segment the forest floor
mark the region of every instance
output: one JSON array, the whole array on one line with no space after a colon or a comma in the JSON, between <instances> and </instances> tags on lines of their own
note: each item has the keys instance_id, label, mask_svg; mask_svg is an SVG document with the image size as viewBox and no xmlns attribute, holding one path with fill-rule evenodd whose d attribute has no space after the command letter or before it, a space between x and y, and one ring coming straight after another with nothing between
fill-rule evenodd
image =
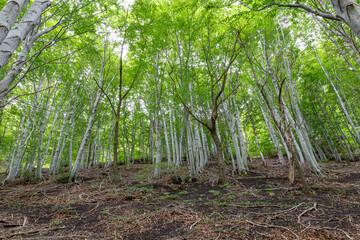
<instances>
[{"instance_id":1,"label":"forest floor","mask_svg":"<svg viewBox=\"0 0 360 240\"><path fill-rule=\"evenodd\" d=\"M215 181L217 175L215 165L210 164L205 173L200 175L196 182L183 182L179 184L173 183L174 175L169 173L164 177L157 180L149 178L147 170L151 169L150 165L136 164L127 167L122 165L121 172L123 180L120 187L111 183L109 169L92 168L80 172L76 183L62 184L45 174L45 180L39 183L26 183L20 179L13 183L0 186L0 239L157 239L313 239L360 239L360 162L342 163L330 162L320 163L327 173L322 177L307 172L306 176L313 190L309 195L302 192L300 184L289 187L286 180L287 167L279 165L276 159L269 159L269 166L265 167L256 162L252 162L248 176L232 176L231 165L228 165L229 184L224 186L216 186Z\"/></svg>"}]
</instances>

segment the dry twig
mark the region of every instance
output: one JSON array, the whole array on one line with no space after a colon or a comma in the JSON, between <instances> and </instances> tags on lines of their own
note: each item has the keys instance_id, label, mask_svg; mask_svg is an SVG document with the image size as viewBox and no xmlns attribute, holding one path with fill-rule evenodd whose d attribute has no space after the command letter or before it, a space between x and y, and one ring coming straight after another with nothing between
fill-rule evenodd
<instances>
[{"instance_id":1,"label":"dry twig","mask_svg":"<svg viewBox=\"0 0 360 240\"><path fill-rule=\"evenodd\" d=\"M27 231L18 232L12 233L6 236L0 236L0 239L12 238L12 237L21 235L25 235L41 232L46 231L44 232L55 231L61 229L67 228L64 226L62 227L58 227L43 229L38 229Z\"/></svg>"},{"instance_id":2,"label":"dry twig","mask_svg":"<svg viewBox=\"0 0 360 240\"><path fill-rule=\"evenodd\" d=\"M317 208L316 209L317 205L315 202L314 205L312 207L305 210L301 213L299 214L297 218L298 218L298 223L301 224L301 216L302 216L308 212L314 210L315 210L316 212Z\"/></svg>"},{"instance_id":3,"label":"dry twig","mask_svg":"<svg viewBox=\"0 0 360 240\"><path fill-rule=\"evenodd\" d=\"M246 222L256 226L268 228L280 228L286 230L292 234L298 239L300 239L298 235L294 232L288 228L283 226L273 225L265 224L267 223L261 224L255 223L251 221L247 220L244 221Z\"/></svg>"}]
</instances>

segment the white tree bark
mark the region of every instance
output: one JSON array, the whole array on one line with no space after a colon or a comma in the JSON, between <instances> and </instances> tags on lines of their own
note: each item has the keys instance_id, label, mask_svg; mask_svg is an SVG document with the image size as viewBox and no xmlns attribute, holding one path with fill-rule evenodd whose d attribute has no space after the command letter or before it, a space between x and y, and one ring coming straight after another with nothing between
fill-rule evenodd
<instances>
[{"instance_id":1,"label":"white tree bark","mask_svg":"<svg viewBox=\"0 0 360 240\"><path fill-rule=\"evenodd\" d=\"M178 139L176 129L176 124L175 113L170 117L172 130L173 136L172 135L173 141L173 145L174 143L173 149L174 147L174 152L175 156L174 157L174 161L177 166L180 166L181 164L181 139L179 142Z\"/></svg>"},{"instance_id":2,"label":"white tree bark","mask_svg":"<svg viewBox=\"0 0 360 240\"><path fill-rule=\"evenodd\" d=\"M231 143L230 139L228 135L228 131L225 130L225 137L227 141L226 142L226 146L228 150L228 155L229 153L232 162L233 172L234 173L236 173L238 171L236 165L232 150ZM229 129L230 135L232 131ZM228 122L227 125L229 125Z\"/></svg>"},{"instance_id":3,"label":"white tree bark","mask_svg":"<svg viewBox=\"0 0 360 240\"><path fill-rule=\"evenodd\" d=\"M321 172L320 166L319 166L313 153L314 152L311 143L304 125L304 120L301 112L299 106L298 108L296 93L294 88L294 84L290 62L289 57L289 52L286 43L284 33L281 27L281 34L278 32L279 45L282 42L283 47L286 52L282 54L284 66L285 68L289 83L292 97L292 101L291 101L295 111L295 116L296 121L294 120L287 107L286 103L282 99L284 106L286 115L292 127L296 133L302 148L303 153L311 169L316 172ZM276 84L273 81L273 84L277 94L279 94L279 90ZM299 69L299 76L301 72ZM282 41L280 40L282 36Z\"/></svg>"},{"instance_id":4,"label":"white tree bark","mask_svg":"<svg viewBox=\"0 0 360 240\"><path fill-rule=\"evenodd\" d=\"M7 163L6 172L8 173L10 167L13 163L14 158L16 153L16 148L17 150L20 141L23 130L24 124L26 117L25 115L24 115L21 120L16 132L17 133L15 133L14 129L12 133L14 136L18 136L14 139L14 143L13 145L10 149L10 153L9 154Z\"/></svg>"},{"instance_id":5,"label":"white tree bark","mask_svg":"<svg viewBox=\"0 0 360 240\"><path fill-rule=\"evenodd\" d=\"M30 1L28 0L8 0L6 4L3 8L0 13L0 46L6 37L11 29L18 18L25 5Z\"/></svg>"},{"instance_id":6,"label":"white tree bark","mask_svg":"<svg viewBox=\"0 0 360 240\"><path fill-rule=\"evenodd\" d=\"M41 120L41 123L39 141L39 152L37 158L37 167L35 176L40 179L42 179L42 174L41 172L46 156L43 151L44 134L50 117L51 111L48 110L50 96L51 94L50 90L49 88L47 99L47 101L44 108L44 113L48 112L47 113L45 118L44 116ZM55 95L53 100L52 101L51 105L54 103L56 95ZM51 138L52 130L54 129L51 129L51 130L49 138ZM56 70L53 75L54 77L56 72ZM46 150L46 155L47 153L48 147Z\"/></svg>"},{"instance_id":7,"label":"white tree bark","mask_svg":"<svg viewBox=\"0 0 360 240\"><path fill-rule=\"evenodd\" d=\"M193 145L194 145L192 137L191 128L191 121L188 114L187 116L186 114L185 119L186 138L186 144L187 160L191 177L197 174L194 168L195 156L194 158Z\"/></svg>"},{"instance_id":8,"label":"white tree bark","mask_svg":"<svg viewBox=\"0 0 360 240\"><path fill-rule=\"evenodd\" d=\"M165 140L168 162L170 164L172 164L173 161L171 152L169 140L168 133L167 125L164 114L162 117L163 117L164 132L165 136Z\"/></svg>"},{"instance_id":9,"label":"white tree bark","mask_svg":"<svg viewBox=\"0 0 360 240\"><path fill-rule=\"evenodd\" d=\"M197 174L203 171L202 167L206 161L205 156L206 158L206 155L203 148L201 139L199 127L201 127L198 122L194 122L193 132L194 140L194 147L195 151L194 151L196 156L195 169L196 174Z\"/></svg>"},{"instance_id":10,"label":"white tree bark","mask_svg":"<svg viewBox=\"0 0 360 240\"><path fill-rule=\"evenodd\" d=\"M210 156L210 153L208 144L207 137L205 133L204 128L203 126L200 126L201 135L202 139L202 141L205 157L205 162L202 162L200 166L203 169L207 163Z\"/></svg>"},{"instance_id":11,"label":"white tree bark","mask_svg":"<svg viewBox=\"0 0 360 240\"><path fill-rule=\"evenodd\" d=\"M242 154L244 150L243 148L240 152L238 137L239 138L241 138L240 134L242 134L242 131L240 131L238 134L236 128L236 123L234 117L234 116L228 106L227 102L224 102L223 105L224 110L228 128L229 130L235 152L237 167L235 166L234 172L238 172L239 173L247 171L246 164L244 164L244 160ZM237 122L241 120L237 118ZM238 128L239 126L241 130L241 124L240 126L238 124ZM231 152L231 157L233 157L232 153ZM246 152L246 147L245 149L245 154ZM237 110L238 109L234 110L237 111Z\"/></svg>"},{"instance_id":12,"label":"white tree bark","mask_svg":"<svg viewBox=\"0 0 360 240\"><path fill-rule=\"evenodd\" d=\"M73 108L71 114L70 124L71 128L70 142L69 147L69 169L73 168L72 167L72 156L73 144L74 134L75 126L74 119L75 121L76 104L77 90L75 96Z\"/></svg>"},{"instance_id":13,"label":"white tree bark","mask_svg":"<svg viewBox=\"0 0 360 240\"><path fill-rule=\"evenodd\" d=\"M155 141L156 155L155 162L154 177L156 178L160 178L160 164L162 160L162 150L161 131L161 123L160 119L157 118L161 116L155 116L155 128L156 126L155 133Z\"/></svg>"},{"instance_id":14,"label":"white tree bark","mask_svg":"<svg viewBox=\"0 0 360 240\"><path fill-rule=\"evenodd\" d=\"M30 126L35 113L36 109L38 105L38 101L37 94L35 94L33 102L29 113L29 117L28 118L21 136L20 144L16 150L14 149L17 152L14 156L14 158L9 167L9 172L5 180L3 181L8 182L12 182L19 174L21 170L21 161L23 157L25 149L24 147L25 147L32 133L32 130L30 133ZM39 85L36 89L41 89L43 83L45 78L41 78Z\"/></svg>"},{"instance_id":15,"label":"white tree bark","mask_svg":"<svg viewBox=\"0 0 360 240\"><path fill-rule=\"evenodd\" d=\"M102 91L101 88L98 88L95 100L92 105L92 109L87 123L85 132L78 150L76 158L72 167L69 174L69 180L70 182L75 180L77 174L80 168L80 162L82 161L83 157L83 153L85 150L87 142L88 143L94 122L100 100L102 95ZM105 54L106 52L106 43L105 41L104 48L104 54L102 59L102 63L101 72L98 83L101 87L103 83L103 76L105 68L106 58ZM90 142L89 144L89 149L90 147Z\"/></svg>"},{"instance_id":16,"label":"white tree bark","mask_svg":"<svg viewBox=\"0 0 360 240\"><path fill-rule=\"evenodd\" d=\"M6 96L14 87L10 88L11 85L18 75L19 73L23 71L24 66L27 62L27 56L28 56L36 41L42 36L50 32L55 29L58 24L53 25L53 26L42 31L37 33L35 31L27 37L23 43L22 49L13 65L10 68L8 72L4 78L0 81L0 104L4 102L4 99ZM18 83L24 76L26 75L22 75L19 80ZM0 48L1 50L1 45Z\"/></svg>"},{"instance_id":17,"label":"white tree bark","mask_svg":"<svg viewBox=\"0 0 360 240\"><path fill-rule=\"evenodd\" d=\"M239 108L237 105L235 101L235 96L233 99L233 104L235 113L237 129L238 132L237 132L240 145L241 155L241 159L238 160L238 167L240 172L249 170L248 169L247 160L247 150L246 145L243 134L241 120L239 113Z\"/></svg>"},{"instance_id":18,"label":"white tree bark","mask_svg":"<svg viewBox=\"0 0 360 240\"><path fill-rule=\"evenodd\" d=\"M282 153L281 148L277 139L275 131L271 121L271 119L268 113L264 108L262 105L261 101L259 99L259 102L260 108L264 118L266 124L267 124L270 135L276 149L280 163L284 164L285 163L284 158Z\"/></svg>"},{"instance_id":19,"label":"white tree bark","mask_svg":"<svg viewBox=\"0 0 360 240\"><path fill-rule=\"evenodd\" d=\"M149 145L149 157L151 161L151 163L154 163L154 149L155 145L154 140L154 120L153 115L150 120L149 131L149 135L148 139Z\"/></svg>"},{"instance_id":20,"label":"white tree bark","mask_svg":"<svg viewBox=\"0 0 360 240\"><path fill-rule=\"evenodd\" d=\"M322 69L331 85L338 98L340 105L347 119L353 130L356 135L358 144L360 144L360 135L350 115L347 110L339 93L337 89L332 81L330 76L329 74L323 65L322 62L317 54L316 55Z\"/></svg>"},{"instance_id":21,"label":"white tree bark","mask_svg":"<svg viewBox=\"0 0 360 240\"><path fill-rule=\"evenodd\" d=\"M175 140L176 142L175 137L176 132L174 131L172 117L172 111L170 108L169 114L170 124L169 129L170 127L170 133L172 149L172 164L177 164L177 157L176 153L177 153L176 149Z\"/></svg>"},{"instance_id":22,"label":"white tree bark","mask_svg":"<svg viewBox=\"0 0 360 240\"><path fill-rule=\"evenodd\" d=\"M67 108L62 125L55 153L51 162L52 162L51 166L50 167L50 173L54 175L58 173L60 165L61 158L61 154L63 149L63 143L65 143L66 142L62 140L67 137L67 123L70 113L72 98L71 96Z\"/></svg>"},{"instance_id":23,"label":"white tree bark","mask_svg":"<svg viewBox=\"0 0 360 240\"><path fill-rule=\"evenodd\" d=\"M331 0L331 3L338 17L340 17L352 30L356 36L360 39L360 7L356 0Z\"/></svg>"},{"instance_id":24,"label":"white tree bark","mask_svg":"<svg viewBox=\"0 0 360 240\"><path fill-rule=\"evenodd\" d=\"M20 44L30 32L36 25L45 9L49 7L52 1L49 0L36 0L30 7L19 22L10 30L7 36L4 40L0 46L0 69L6 64L14 52ZM0 92L2 92L1 88Z\"/></svg>"}]
</instances>

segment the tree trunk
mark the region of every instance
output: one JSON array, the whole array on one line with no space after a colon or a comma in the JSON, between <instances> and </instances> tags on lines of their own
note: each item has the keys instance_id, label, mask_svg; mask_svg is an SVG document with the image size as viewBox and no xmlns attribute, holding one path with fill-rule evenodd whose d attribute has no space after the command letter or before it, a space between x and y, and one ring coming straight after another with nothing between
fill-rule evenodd
<instances>
[{"instance_id":1,"label":"tree trunk","mask_svg":"<svg viewBox=\"0 0 360 240\"><path fill-rule=\"evenodd\" d=\"M216 128L210 130L211 135L214 142L216 146L217 154L217 161L219 178L218 179L218 183L219 185L223 185L227 183L228 182L227 179L225 169L225 163L223 157L223 153L222 144L219 138L217 133Z\"/></svg>"},{"instance_id":2,"label":"tree trunk","mask_svg":"<svg viewBox=\"0 0 360 240\"><path fill-rule=\"evenodd\" d=\"M4 40L15 23L24 7L29 1L30 0L8 0L8 1L1 11L0 14L0 46Z\"/></svg>"},{"instance_id":3,"label":"tree trunk","mask_svg":"<svg viewBox=\"0 0 360 240\"><path fill-rule=\"evenodd\" d=\"M360 7L356 0L331 0L332 5L335 10L337 16L341 17L345 23L349 26L357 37L359 40L360 38Z\"/></svg>"},{"instance_id":4,"label":"tree trunk","mask_svg":"<svg viewBox=\"0 0 360 240\"><path fill-rule=\"evenodd\" d=\"M32 120L35 116L34 117L37 108L38 106L38 96L39 95L35 94L26 124L22 133L20 143L18 148L13 150L17 152L14 154L14 158L11 163L9 167L9 171L8 175L4 181L7 182L12 182L19 175L21 168L21 161L24 155L25 149L25 147L32 133L30 130ZM39 85L36 89L41 89L43 83L45 78L42 78L39 83Z\"/></svg>"},{"instance_id":5,"label":"tree trunk","mask_svg":"<svg viewBox=\"0 0 360 240\"><path fill-rule=\"evenodd\" d=\"M5 65L12 55L16 49L29 33L36 25L45 9L49 7L51 3L50 0L36 0L30 7L19 22L11 29L6 37L0 46L0 69ZM2 89L0 89L0 93L3 93Z\"/></svg>"},{"instance_id":6,"label":"tree trunk","mask_svg":"<svg viewBox=\"0 0 360 240\"><path fill-rule=\"evenodd\" d=\"M261 110L263 116L266 124L267 124L269 132L277 152L279 160L280 163L283 164L285 163L284 158L282 153L281 148L278 141L275 131L270 118L267 112L262 105L261 101L259 99L259 103Z\"/></svg>"}]
</instances>

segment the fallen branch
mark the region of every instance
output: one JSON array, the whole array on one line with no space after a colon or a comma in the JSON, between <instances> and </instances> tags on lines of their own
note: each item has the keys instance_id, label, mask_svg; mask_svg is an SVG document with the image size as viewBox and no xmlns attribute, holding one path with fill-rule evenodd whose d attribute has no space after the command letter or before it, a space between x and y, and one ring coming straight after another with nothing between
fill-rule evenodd
<instances>
[{"instance_id":1,"label":"fallen branch","mask_svg":"<svg viewBox=\"0 0 360 240\"><path fill-rule=\"evenodd\" d=\"M245 222L249 223L256 226L268 228L280 228L286 230L292 234L298 239L300 239L298 235L288 228L283 226L274 225L266 224L267 223L261 224L255 223L248 220L245 220Z\"/></svg>"},{"instance_id":2,"label":"fallen branch","mask_svg":"<svg viewBox=\"0 0 360 240\"><path fill-rule=\"evenodd\" d=\"M300 214L299 216L298 214L298 223L301 224L301 216L302 216L308 212L314 210L316 211L317 209L316 208L317 204L315 202L314 205L310 208L305 210L301 213Z\"/></svg>"},{"instance_id":3,"label":"fallen branch","mask_svg":"<svg viewBox=\"0 0 360 240\"><path fill-rule=\"evenodd\" d=\"M285 210L275 212L265 213L256 213L254 214L260 215L273 215L285 213L297 210L298 208L299 207L305 203L303 202L301 202L301 203L295 206ZM255 213L251 213L253 214Z\"/></svg>"},{"instance_id":4,"label":"fallen branch","mask_svg":"<svg viewBox=\"0 0 360 240\"><path fill-rule=\"evenodd\" d=\"M326 227L322 229L335 230L336 230L341 232L345 234L347 238L351 239L349 240L353 240L353 238L348 234L350 233L348 233L342 229L338 228L334 228Z\"/></svg>"},{"instance_id":5,"label":"fallen branch","mask_svg":"<svg viewBox=\"0 0 360 240\"><path fill-rule=\"evenodd\" d=\"M199 222L202 220L200 219L197 220L197 221L192 224L189 228L191 231L192 227L193 227Z\"/></svg>"},{"instance_id":6,"label":"fallen branch","mask_svg":"<svg viewBox=\"0 0 360 240\"><path fill-rule=\"evenodd\" d=\"M45 231L47 232L51 231L55 231L57 230L67 228L64 226L62 227L57 227L45 229L39 229L27 231L17 232L10 234L6 236L7 235L3 236L0 236L0 239L13 238L11 237L22 235L26 235L40 232Z\"/></svg>"}]
</instances>

